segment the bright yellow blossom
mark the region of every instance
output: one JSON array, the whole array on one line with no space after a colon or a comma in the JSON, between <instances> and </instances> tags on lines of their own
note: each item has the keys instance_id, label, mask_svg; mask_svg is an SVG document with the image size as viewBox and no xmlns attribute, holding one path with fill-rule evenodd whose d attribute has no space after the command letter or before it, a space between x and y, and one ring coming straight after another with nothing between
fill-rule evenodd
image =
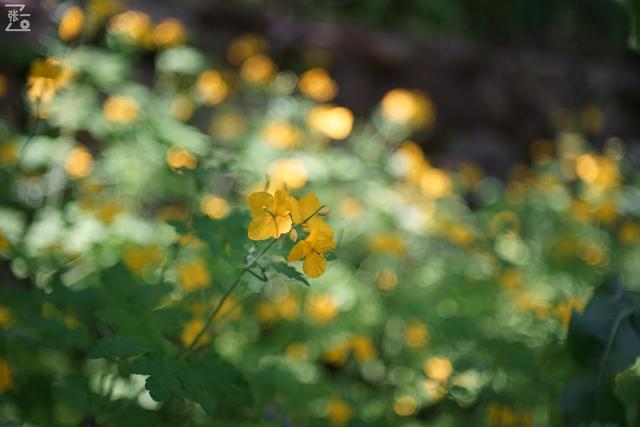
<instances>
[{"instance_id":1,"label":"bright yellow blossom","mask_svg":"<svg viewBox=\"0 0 640 427\"><path fill-rule=\"evenodd\" d=\"M273 196L266 192L256 192L251 194L248 199L248 203L252 213L253 219L249 226L248 235L251 240L265 240L272 237L277 239L280 235L290 232L292 225L292 220L290 215L291 205L291 198L284 190L277 190Z\"/></svg>"},{"instance_id":2,"label":"bright yellow blossom","mask_svg":"<svg viewBox=\"0 0 640 427\"><path fill-rule=\"evenodd\" d=\"M61 39L66 41L75 38L82 30L84 23L84 14L81 8L77 6L73 6L64 13L58 27L58 34Z\"/></svg>"}]
</instances>

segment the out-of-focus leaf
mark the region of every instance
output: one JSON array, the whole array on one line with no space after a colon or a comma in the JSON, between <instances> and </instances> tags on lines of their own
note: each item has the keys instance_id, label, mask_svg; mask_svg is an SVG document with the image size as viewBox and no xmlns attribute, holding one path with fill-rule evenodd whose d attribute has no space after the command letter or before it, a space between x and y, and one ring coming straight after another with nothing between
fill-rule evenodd
<instances>
[{"instance_id":1,"label":"out-of-focus leaf","mask_svg":"<svg viewBox=\"0 0 640 427\"><path fill-rule=\"evenodd\" d=\"M120 336L115 336L113 337L107 337L98 341L91 350L89 354L89 358L104 358L108 359L121 358L125 358L152 351L153 348L147 343L139 338Z\"/></svg>"}]
</instances>

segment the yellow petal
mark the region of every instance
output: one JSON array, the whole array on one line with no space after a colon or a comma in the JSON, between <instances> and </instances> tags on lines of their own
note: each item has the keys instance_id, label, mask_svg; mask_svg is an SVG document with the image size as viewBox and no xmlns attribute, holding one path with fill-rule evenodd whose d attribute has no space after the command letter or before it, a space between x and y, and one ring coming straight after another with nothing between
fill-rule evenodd
<instances>
[{"instance_id":1,"label":"yellow petal","mask_svg":"<svg viewBox=\"0 0 640 427\"><path fill-rule=\"evenodd\" d=\"M273 213L277 216L281 216L288 215L290 211L290 197L286 191L282 190L276 190L274 196Z\"/></svg>"},{"instance_id":2,"label":"yellow petal","mask_svg":"<svg viewBox=\"0 0 640 427\"><path fill-rule=\"evenodd\" d=\"M263 240L267 239L271 237L278 237L276 230L276 223L272 217L269 214L255 217L250 224L248 230L248 237L252 240Z\"/></svg>"},{"instance_id":3,"label":"yellow petal","mask_svg":"<svg viewBox=\"0 0 640 427\"><path fill-rule=\"evenodd\" d=\"M292 206L291 210L294 222L299 224L306 220L319 209L321 205L315 193L309 193L304 196L298 201L292 201Z\"/></svg>"},{"instance_id":4,"label":"yellow petal","mask_svg":"<svg viewBox=\"0 0 640 427\"><path fill-rule=\"evenodd\" d=\"M307 256L303 264L303 270L309 277L314 278L318 277L323 274L326 268L326 261L324 257L315 251L311 251Z\"/></svg>"},{"instance_id":5,"label":"yellow petal","mask_svg":"<svg viewBox=\"0 0 640 427\"><path fill-rule=\"evenodd\" d=\"M307 256L311 252L311 248L308 242L303 240L294 245L288 256L288 261L296 261L301 259Z\"/></svg>"},{"instance_id":6,"label":"yellow petal","mask_svg":"<svg viewBox=\"0 0 640 427\"><path fill-rule=\"evenodd\" d=\"M336 244L332 237L328 238L322 238L317 240L313 242L312 246L314 250L320 253L323 253L336 247Z\"/></svg>"},{"instance_id":7,"label":"yellow petal","mask_svg":"<svg viewBox=\"0 0 640 427\"><path fill-rule=\"evenodd\" d=\"M260 216L265 215L266 211L264 210L272 210L274 202L274 199L272 195L266 192L255 192L248 196L248 204L251 210L253 216Z\"/></svg>"},{"instance_id":8,"label":"yellow petal","mask_svg":"<svg viewBox=\"0 0 640 427\"><path fill-rule=\"evenodd\" d=\"M275 237L278 237L283 234L288 233L291 229L292 225L292 221L289 215L284 215L286 216L276 216L275 219L276 224L277 228L277 232Z\"/></svg>"}]
</instances>

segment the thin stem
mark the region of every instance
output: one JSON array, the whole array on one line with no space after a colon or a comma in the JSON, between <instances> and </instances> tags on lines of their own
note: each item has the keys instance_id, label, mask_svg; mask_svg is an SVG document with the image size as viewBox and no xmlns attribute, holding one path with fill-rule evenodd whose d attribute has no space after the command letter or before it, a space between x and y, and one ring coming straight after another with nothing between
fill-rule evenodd
<instances>
[{"instance_id":1,"label":"thin stem","mask_svg":"<svg viewBox=\"0 0 640 427\"><path fill-rule=\"evenodd\" d=\"M218 303L215 308L208 316L203 327L188 347L185 348L181 354L184 355L195 348L204 335L228 298L240 282L242 277L257 261L260 258L279 240L279 238L273 240L257 255L249 262L245 266L238 274L232 284L227 290Z\"/></svg>"},{"instance_id":2,"label":"thin stem","mask_svg":"<svg viewBox=\"0 0 640 427\"><path fill-rule=\"evenodd\" d=\"M223 295L214 309L208 316L203 327L190 344L181 353L182 356L191 351L196 347L206 332L228 298L240 282L243 275L247 272L253 273L250 270L261 257L277 242L282 238L282 236L273 240L261 250L262 251L246 264L238 274L232 284ZM297 226L302 226L308 222L312 218L324 207L324 204Z\"/></svg>"}]
</instances>

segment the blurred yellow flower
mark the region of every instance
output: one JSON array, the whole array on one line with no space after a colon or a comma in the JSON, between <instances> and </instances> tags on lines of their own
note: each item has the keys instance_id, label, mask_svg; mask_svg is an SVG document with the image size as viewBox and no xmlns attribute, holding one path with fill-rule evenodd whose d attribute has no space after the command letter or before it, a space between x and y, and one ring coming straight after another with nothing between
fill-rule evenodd
<instances>
[{"instance_id":1,"label":"blurred yellow flower","mask_svg":"<svg viewBox=\"0 0 640 427\"><path fill-rule=\"evenodd\" d=\"M452 189L452 184L450 178L443 170L435 168L430 168L424 171L420 179L420 186L424 194L430 198L437 199L442 197L450 193Z\"/></svg>"},{"instance_id":2,"label":"blurred yellow flower","mask_svg":"<svg viewBox=\"0 0 640 427\"><path fill-rule=\"evenodd\" d=\"M272 120L267 122L262 131L261 139L266 143L276 148L285 149L291 149L299 147L302 140L302 134L297 127L287 120Z\"/></svg>"},{"instance_id":3,"label":"blurred yellow flower","mask_svg":"<svg viewBox=\"0 0 640 427\"><path fill-rule=\"evenodd\" d=\"M337 304L331 295L322 293L317 293L312 295L307 299L306 304L311 320L321 325L326 324L332 320L338 315L339 311Z\"/></svg>"},{"instance_id":4,"label":"blurred yellow flower","mask_svg":"<svg viewBox=\"0 0 640 427\"><path fill-rule=\"evenodd\" d=\"M404 89L393 89L384 96L381 102L381 107L384 117L393 122L409 125L414 128L421 128L432 123L435 119L435 107L430 99L424 94L419 91L412 91Z\"/></svg>"},{"instance_id":5,"label":"blurred yellow flower","mask_svg":"<svg viewBox=\"0 0 640 427\"><path fill-rule=\"evenodd\" d=\"M32 63L27 81L28 89L27 97L31 101L37 103L49 104L57 92L68 85L72 78L74 73L72 69L66 62L53 58L48 58L43 60L39 59Z\"/></svg>"},{"instance_id":6,"label":"blurred yellow flower","mask_svg":"<svg viewBox=\"0 0 640 427\"><path fill-rule=\"evenodd\" d=\"M1 394L13 388L13 382L12 373L9 365L7 361L3 359L0 359L0 394Z\"/></svg>"},{"instance_id":7,"label":"blurred yellow flower","mask_svg":"<svg viewBox=\"0 0 640 427\"><path fill-rule=\"evenodd\" d=\"M351 338L350 345L353 350L356 359L360 362L366 362L376 357L377 353L375 347L370 337L364 336L356 336Z\"/></svg>"},{"instance_id":8,"label":"blurred yellow flower","mask_svg":"<svg viewBox=\"0 0 640 427\"><path fill-rule=\"evenodd\" d=\"M14 321L14 317L12 312L10 308L3 305L0 305L0 328L5 329L10 326Z\"/></svg>"},{"instance_id":9,"label":"blurred yellow flower","mask_svg":"<svg viewBox=\"0 0 640 427\"><path fill-rule=\"evenodd\" d=\"M202 72L196 81L195 86L196 93L200 100L210 105L216 105L223 101L227 96L229 92L229 88L219 71L213 69L209 69Z\"/></svg>"},{"instance_id":10,"label":"blurred yellow flower","mask_svg":"<svg viewBox=\"0 0 640 427\"><path fill-rule=\"evenodd\" d=\"M568 328L571 317L573 311L581 312L585 305L583 301L577 298L571 298L567 300L559 303L555 306L555 313L564 329Z\"/></svg>"},{"instance_id":11,"label":"blurred yellow flower","mask_svg":"<svg viewBox=\"0 0 640 427\"><path fill-rule=\"evenodd\" d=\"M335 106L328 104L324 104L315 107L310 110L307 116L307 122L310 128L316 132L336 140L344 139L350 135L353 126L354 118L353 114L348 108Z\"/></svg>"},{"instance_id":12,"label":"blurred yellow flower","mask_svg":"<svg viewBox=\"0 0 640 427\"><path fill-rule=\"evenodd\" d=\"M339 399L331 399L327 404L326 412L329 423L332 427L341 427L346 425L350 421L354 414L354 411L351 405L344 401Z\"/></svg>"},{"instance_id":13,"label":"blurred yellow flower","mask_svg":"<svg viewBox=\"0 0 640 427\"><path fill-rule=\"evenodd\" d=\"M625 221L620 227L618 231L618 237L623 244L628 245L632 245L636 243L640 240L640 225L636 223L629 221Z\"/></svg>"},{"instance_id":14,"label":"blurred yellow flower","mask_svg":"<svg viewBox=\"0 0 640 427\"><path fill-rule=\"evenodd\" d=\"M6 77L2 74L0 74L0 98L4 97L7 91L8 86L8 82Z\"/></svg>"},{"instance_id":15,"label":"blurred yellow flower","mask_svg":"<svg viewBox=\"0 0 640 427\"><path fill-rule=\"evenodd\" d=\"M66 10L61 19L58 29L59 38L66 41L73 39L82 31L84 24L84 14L81 8L76 6L73 6Z\"/></svg>"},{"instance_id":16,"label":"blurred yellow flower","mask_svg":"<svg viewBox=\"0 0 640 427\"><path fill-rule=\"evenodd\" d=\"M450 360L445 357L441 357L435 356L427 359L423 365L423 369L426 375L431 378L437 381L442 383L447 381L453 371L453 366Z\"/></svg>"},{"instance_id":17,"label":"blurred yellow flower","mask_svg":"<svg viewBox=\"0 0 640 427\"><path fill-rule=\"evenodd\" d=\"M613 161L605 157L588 154L582 154L575 159L575 173L581 180L587 183L594 184L603 189L614 187L618 185L620 178L618 167Z\"/></svg>"},{"instance_id":18,"label":"blurred yellow flower","mask_svg":"<svg viewBox=\"0 0 640 427\"><path fill-rule=\"evenodd\" d=\"M305 72L301 75L298 83L298 87L301 93L319 102L325 102L329 101L335 97L338 89L336 84L329 75L325 69L315 67Z\"/></svg>"},{"instance_id":19,"label":"blurred yellow flower","mask_svg":"<svg viewBox=\"0 0 640 427\"><path fill-rule=\"evenodd\" d=\"M301 188L307 183L308 177L306 166L301 160L294 158L283 158L275 161L269 165L267 173L269 177L269 184L270 188L284 188L290 190L295 190Z\"/></svg>"},{"instance_id":20,"label":"blurred yellow flower","mask_svg":"<svg viewBox=\"0 0 640 427\"><path fill-rule=\"evenodd\" d=\"M430 379L420 380L420 384L425 394L429 400L436 401L442 399L446 394L446 390L444 386L438 382L434 380Z\"/></svg>"},{"instance_id":21,"label":"blurred yellow flower","mask_svg":"<svg viewBox=\"0 0 640 427\"><path fill-rule=\"evenodd\" d=\"M262 54L258 54L250 57L242 64L240 71L241 78L252 84L265 86L270 82L277 71L277 68L270 58Z\"/></svg>"},{"instance_id":22,"label":"blurred yellow flower","mask_svg":"<svg viewBox=\"0 0 640 427\"><path fill-rule=\"evenodd\" d=\"M255 315L257 319L261 324L266 326L270 326L276 322L279 318L279 314L276 305L270 300L263 300L258 302L255 309Z\"/></svg>"},{"instance_id":23,"label":"blurred yellow flower","mask_svg":"<svg viewBox=\"0 0 640 427\"><path fill-rule=\"evenodd\" d=\"M10 242L2 232L0 232L0 252L7 252L9 251L11 247L11 243Z\"/></svg>"},{"instance_id":24,"label":"blurred yellow flower","mask_svg":"<svg viewBox=\"0 0 640 427\"><path fill-rule=\"evenodd\" d=\"M152 245L142 246L134 245L125 248L123 252L123 262L130 271L136 274L140 274L146 269L158 265L163 261L165 256L164 251L159 245Z\"/></svg>"},{"instance_id":25,"label":"blurred yellow flower","mask_svg":"<svg viewBox=\"0 0 640 427\"><path fill-rule=\"evenodd\" d=\"M261 35L253 34L248 34L232 41L227 50L227 59L233 64L238 65L242 64L245 60L254 55L266 51L268 48L268 43Z\"/></svg>"},{"instance_id":26,"label":"blurred yellow flower","mask_svg":"<svg viewBox=\"0 0 640 427\"><path fill-rule=\"evenodd\" d=\"M151 20L147 14L137 11L126 11L111 18L108 25L108 31L112 33L123 37L127 42L145 47L149 47L151 43L151 32L152 24Z\"/></svg>"},{"instance_id":27,"label":"blurred yellow flower","mask_svg":"<svg viewBox=\"0 0 640 427\"><path fill-rule=\"evenodd\" d=\"M176 170L183 168L194 170L197 166L198 162L198 158L186 149L182 147L178 146L173 146L167 151L166 158L167 163L171 169Z\"/></svg>"},{"instance_id":28,"label":"blurred yellow flower","mask_svg":"<svg viewBox=\"0 0 640 427\"><path fill-rule=\"evenodd\" d=\"M289 344L285 352L285 357L290 360L294 362L303 362L307 360L309 356L309 351L307 346L303 343L298 342L294 342Z\"/></svg>"},{"instance_id":29,"label":"blurred yellow flower","mask_svg":"<svg viewBox=\"0 0 640 427\"><path fill-rule=\"evenodd\" d=\"M177 267L178 278L183 289L187 292L192 292L196 290L210 286L211 282L211 278L206 264L202 258L196 258L194 260L183 262Z\"/></svg>"},{"instance_id":30,"label":"blurred yellow flower","mask_svg":"<svg viewBox=\"0 0 640 427\"><path fill-rule=\"evenodd\" d=\"M188 347L195 339L200 332L204 327L205 323L202 319L194 318L187 322L183 328L180 337L182 343L184 347ZM209 332L205 332L202 336L197 345L199 348L211 342L212 336Z\"/></svg>"},{"instance_id":31,"label":"blurred yellow flower","mask_svg":"<svg viewBox=\"0 0 640 427\"><path fill-rule=\"evenodd\" d=\"M175 119L180 121L185 122L191 118L193 114L194 108L192 100L188 97L183 95L179 95L171 100L169 107L169 112Z\"/></svg>"},{"instance_id":32,"label":"blurred yellow flower","mask_svg":"<svg viewBox=\"0 0 640 427\"><path fill-rule=\"evenodd\" d=\"M212 137L223 142L229 142L237 139L243 135L248 127L245 119L239 114L230 112L217 115L210 121L209 132Z\"/></svg>"},{"instance_id":33,"label":"blurred yellow flower","mask_svg":"<svg viewBox=\"0 0 640 427\"><path fill-rule=\"evenodd\" d=\"M230 210L230 206L226 200L220 197L212 195L207 195L202 198L200 205L203 212L212 219L223 219L229 214Z\"/></svg>"},{"instance_id":34,"label":"blurred yellow flower","mask_svg":"<svg viewBox=\"0 0 640 427\"><path fill-rule=\"evenodd\" d=\"M331 347L324 352L323 356L323 360L327 363L334 366L339 366L343 365L346 361L349 354L350 348L347 342L340 342L340 343Z\"/></svg>"},{"instance_id":35,"label":"blurred yellow flower","mask_svg":"<svg viewBox=\"0 0 640 427\"><path fill-rule=\"evenodd\" d=\"M78 147L71 150L67 156L65 163L65 169L68 175L72 179L76 179L84 177L90 174L93 168L93 157L88 149L84 147Z\"/></svg>"},{"instance_id":36,"label":"blurred yellow flower","mask_svg":"<svg viewBox=\"0 0 640 427\"><path fill-rule=\"evenodd\" d=\"M351 197L345 197L341 202L338 210L340 215L346 219L353 220L358 218L363 214L364 208L362 204L358 199Z\"/></svg>"},{"instance_id":37,"label":"blurred yellow flower","mask_svg":"<svg viewBox=\"0 0 640 427\"><path fill-rule=\"evenodd\" d=\"M371 251L381 253L387 253L402 257L406 255L407 250L403 239L399 235L392 233L379 233L371 238L369 245Z\"/></svg>"},{"instance_id":38,"label":"blurred yellow flower","mask_svg":"<svg viewBox=\"0 0 640 427\"><path fill-rule=\"evenodd\" d=\"M300 305L297 297L292 293L288 293L287 295L281 298L277 299L275 303L278 312L281 317L289 321L293 321L299 316L300 312Z\"/></svg>"},{"instance_id":39,"label":"blurred yellow flower","mask_svg":"<svg viewBox=\"0 0 640 427\"><path fill-rule=\"evenodd\" d=\"M416 399L412 396L408 394L404 394L399 396L394 400L393 409L395 413L399 416L410 416L416 412L417 408L417 403Z\"/></svg>"},{"instance_id":40,"label":"blurred yellow flower","mask_svg":"<svg viewBox=\"0 0 640 427\"><path fill-rule=\"evenodd\" d=\"M0 163L6 166L13 166L17 163L18 157L18 153L17 144L12 140L6 140L0 143Z\"/></svg>"},{"instance_id":41,"label":"blurred yellow flower","mask_svg":"<svg viewBox=\"0 0 640 427\"><path fill-rule=\"evenodd\" d=\"M256 192L251 194L248 198L248 202L253 218L248 230L248 237L252 240L263 240L271 238L278 238L283 234L287 233L291 230L292 222L290 215L291 203L291 198L288 193L282 190L277 190L273 196L266 192Z\"/></svg>"},{"instance_id":42,"label":"blurred yellow flower","mask_svg":"<svg viewBox=\"0 0 640 427\"><path fill-rule=\"evenodd\" d=\"M378 274L376 280L379 288L383 291L388 292L392 292L397 287L398 278L395 272L391 270L387 269L382 269Z\"/></svg>"},{"instance_id":43,"label":"blurred yellow flower","mask_svg":"<svg viewBox=\"0 0 640 427\"><path fill-rule=\"evenodd\" d=\"M504 270L500 277L500 287L507 291L513 291L521 288L523 281L521 274L518 270L511 268Z\"/></svg>"},{"instance_id":44,"label":"blurred yellow flower","mask_svg":"<svg viewBox=\"0 0 640 427\"><path fill-rule=\"evenodd\" d=\"M421 348L425 346L428 342L430 338L430 334L428 328L422 321L418 320L412 320L405 328L405 341L408 346L412 348Z\"/></svg>"},{"instance_id":45,"label":"blurred yellow flower","mask_svg":"<svg viewBox=\"0 0 640 427\"><path fill-rule=\"evenodd\" d=\"M168 18L156 25L152 33L152 38L155 45L162 48L172 47L183 43L186 39L186 31L183 24L178 20L174 18Z\"/></svg>"},{"instance_id":46,"label":"blurred yellow flower","mask_svg":"<svg viewBox=\"0 0 640 427\"><path fill-rule=\"evenodd\" d=\"M134 122L138 118L139 108L138 104L134 98L127 96L114 95L107 98L103 104L103 113L107 120L113 123L117 123L126 124Z\"/></svg>"}]
</instances>

